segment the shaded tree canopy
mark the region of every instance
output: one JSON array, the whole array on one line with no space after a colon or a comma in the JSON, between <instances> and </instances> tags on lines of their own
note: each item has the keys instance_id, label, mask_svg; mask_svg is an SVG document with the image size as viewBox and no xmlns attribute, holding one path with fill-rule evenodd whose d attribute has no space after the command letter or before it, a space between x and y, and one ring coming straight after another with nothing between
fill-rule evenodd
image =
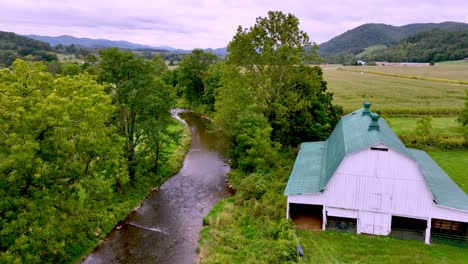
<instances>
[{"instance_id":1,"label":"shaded tree canopy","mask_svg":"<svg viewBox=\"0 0 468 264\"><path fill-rule=\"evenodd\" d=\"M256 115L261 114L267 121L267 126L271 127L271 140L287 146L295 146L304 141L325 139L343 112L341 108L332 104L332 94L326 91L326 82L323 81L321 69L317 67L310 67L304 62L309 61L319 62L320 58L317 52L317 46L311 43L307 34L299 28L299 20L291 14L285 14L281 12L269 12L267 17L258 17L255 25L249 28L239 27L235 36L228 46L228 52L221 81L223 86L220 90L216 103L218 118L214 117L222 129L229 131L236 122L235 112L252 111Z\"/></svg>"}]
</instances>

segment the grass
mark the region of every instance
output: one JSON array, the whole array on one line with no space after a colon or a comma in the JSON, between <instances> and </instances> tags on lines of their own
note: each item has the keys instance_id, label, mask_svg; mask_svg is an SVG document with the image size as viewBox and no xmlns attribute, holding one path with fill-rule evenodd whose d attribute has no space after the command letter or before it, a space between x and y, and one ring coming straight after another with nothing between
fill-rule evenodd
<instances>
[{"instance_id":1,"label":"grass","mask_svg":"<svg viewBox=\"0 0 468 264\"><path fill-rule=\"evenodd\" d=\"M442 245L434 245L428 246L421 242L413 241L404 241L386 237L382 237L362 235L329 231L323 232L314 232L298 229L296 232L302 247L306 256L306 263L410 263L468 263L468 250L459 248Z\"/></svg>"},{"instance_id":2,"label":"grass","mask_svg":"<svg viewBox=\"0 0 468 264\"><path fill-rule=\"evenodd\" d=\"M433 117L432 122L432 134L444 137L463 137L463 131L461 126L457 121L457 117L453 116L448 117ZM419 118L415 117L389 117L385 119L389 124L393 130L397 135L410 135L415 134L416 123Z\"/></svg>"},{"instance_id":3,"label":"grass","mask_svg":"<svg viewBox=\"0 0 468 264\"><path fill-rule=\"evenodd\" d=\"M362 52L356 55L357 58L361 58L366 55L368 55L372 53L377 51L386 49L388 47L385 45L374 45L369 47L368 47Z\"/></svg>"},{"instance_id":4,"label":"grass","mask_svg":"<svg viewBox=\"0 0 468 264\"><path fill-rule=\"evenodd\" d=\"M468 149L462 149L460 150L452 150L448 151L438 150L428 150L427 152L452 179L468 194L468 175L466 170L468 163Z\"/></svg>"},{"instance_id":5,"label":"grass","mask_svg":"<svg viewBox=\"0 0 468 264\"><path fill-rule=\"evenodd\" d=\"M448 83L384 76L360 72L342 71L338 71L336 67L324 67L324 79L327 81L329 90L334 93L334 102L343 106L346 112L352 111L361 107L364 101L368 101L372 102L374 111L379 110L384 114L401 115L419 115L423 114L442 115L458 115L464 105L465 90L468 86L464 85Z\"/></svg>"},{"instance_id":6,"label":"grass","mask_svg":"<svg viewBox=\"0 0 468 264\"><path fill-rule=\"evenodd\" d=\"M458 60L454 61L449 61L437 62L436 65L468 65L468 60Z\"/></svg>"},{"instance_id":7,"label":"grass","mask_svg":"<svg viewBox=\"0 0 468 264\"><path fill-rule=\"evenodd\" d=\"M468 62L465 64L444 64L432 66L352 66L340 67L341 69L346 70L380 73L385 74L392 74L402 76L415 76L423 78L440 80L445 82L456 81L468 81Z\"/></svg>"}]
</instances>

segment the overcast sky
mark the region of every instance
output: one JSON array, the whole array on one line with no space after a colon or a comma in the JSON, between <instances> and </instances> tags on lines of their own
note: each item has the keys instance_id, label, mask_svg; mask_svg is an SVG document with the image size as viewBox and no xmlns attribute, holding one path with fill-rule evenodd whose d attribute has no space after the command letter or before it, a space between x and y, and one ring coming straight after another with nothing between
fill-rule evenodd
<instances>
[{"instance_id":1,"label":"overcast sky","mask_svg":"<svg viewBox=\"0 0 468 264\"><path fill-rule=\"evenodd\" d=\"M223 0L185 1L179 0L11 0L0 0L0 31L9 31L21 34L32 34L56 36L63 35L72 35L78 37L101 38L115 40L125 40L136 43L157 46L165 45L184 49L225 47L232 38L238 25L248 27L254 24L257 16L265 16L269 10L278 10L293 14L299 18L302 29L308 33L311 40L319 44L364 23L384 23L398 26L413 23L453 21L468 23L468 0L448 0L444 1L426 0L353 0L349 1L321 0L277 0Z\"/></svg>"}]
</instances>

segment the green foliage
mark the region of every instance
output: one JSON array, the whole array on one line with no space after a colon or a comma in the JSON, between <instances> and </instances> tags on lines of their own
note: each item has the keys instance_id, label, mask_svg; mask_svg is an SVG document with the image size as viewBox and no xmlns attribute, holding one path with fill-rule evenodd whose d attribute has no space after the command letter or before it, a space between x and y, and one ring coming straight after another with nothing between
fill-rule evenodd
<instances>
[{"instance_id":1,"label":"green foliage","mask_svg":"<svg viewBox=\"0 0 468 264\"><path fill-rule=\"evenodd\" d=\"M429 32L436 29L444 32L460 30L468 30L468 24L452 22L445 22L437 24L435 23L415 24L411 24L399 27L383 24L365 24L348 31L320 45L320 53L325 59L327 63L344 64L352 65L348 63L357 57L371 60L383 60L388 59L382 55L382 49L374 50L371 57L366 50L378 45L393 46L403 43L403 38L410 38L418 33ZM402 49L398 48L394 49L390 48L388 53L384 52L388 57L399 61L408 61L405 59L401 59L403 54ZM420 46L415 49L428 54L433 53L433 49L426 49L426 47ZM444 43L435 49L444 49L446 43ZM446 39L447 42L454 44L453 39ZM446 36L439 36L438 41ZM373 56L380 56L379 59Z\"/></svg>"},{"instance_id":2,"label":"green foliage","mask_svg":"<svg viewBox=\"0 0 468 264\"><path fill-rule=\"evenodd\" d=\"M458 118L458 122L463 126L467 126L468 124L468 89L466 89L465 92L466 93L465 100L465 105L463 109L463 110Z\"/></svg>"},{"instance_id":3,"label":"green foliage","mask_svg":"<svg viewBox=\"0 0 468 264\"><path fill-rule=\"evenodd\" d=\"M449 30L435 29L430 31L419 33L408 37L404 39L397 45L384 50L378 50L362 57L364 59L374 61L383 61L398 62L402 61L419 62L436 62L450 60L457 60L464 59L468 54L468 30Z\"/></svg>"},{"instance_id":4,"label":"green foliage","mask_svg":"<svg viewBox=\"0 0 468 264\"><path fill-rule=\"evenodd\" d=\"M218 58L215 54L198 49L194 49L191 53L185 56L177 70L178 86L182 92L184 97L195 107L205 102L210 103L212 109L213 89L217 86L212 84L214 82L213 77L210 77L208 71L211 65L215 64L218 60ZM207 87L206 82L208 78L211 85L211 87Z\"/></svg>"},{"instance_id":5,"label":"green foliage","mask_svg":"<svg viewBox=\"0 0 468 264\"><path fill-rule=\"evenodd\" d=\"M118 134L118 123L112 122L119 105L112 104L112 98L106 93L107 87L96 82L96 77L86 74L79 74L71 76L59 75L54 76L47 71L47 66L42 63L17 60L10 69L0 70L0 198L0 263L66 263L75 262L84 254L89 251L121 220L149 193L151 187L156 186L179 169L190 138L184 125L172 120L163 120L160 111L166 111L165 105L172 100L169 92L159 87L165 86L159 78L151 79L152 85L143 89L160 88L150 92L142 91L141 103L149 106L135 108L146 115L154 115L161 119L149 118L138 121L138 129L145 129L143 143L137 153L139 159L151 161L149 166L154 168L155 148L159 151L158 177L140 177L133 182L133 186L125 185L129 180L127 169L127 159L122 150L128 140ZM179 147L179 136L184 133L183 146ZM158 146L149 144L160 142ZM160 131L165 131L161 137ZM148 175L154 175L152 170Z\"/></svg>"},{"instance_id":6,"label":"green foliage","mask_svg":"<svg viewBox=\"0 0 468 264\"><path fill-rule=\"evenodd\" d=\"M415 133L420 136L429 136L430 133L432 129L432 116L424 116L417 120L416 125Z\"/></svg>"},{"instance_id":7,"label":"green foliage","mask_svg":"<svg viewBox=\"0 0 468 264\"><path fill-rule=\"evenodd\" d=\"M58 61L56 54L52 53L52 50L49 44L31 39L26 37L20 36L10 32L4 32L0 31L0 67L9 67L17 58L21 58L26 60L35 61Z\"/></svg>"},{"instance_id":8,"label":"green foliage","mask_svg":"<svg viewBox=\"0 0 468 264\"><path fill-rule=\"evenodd\" d=\"M138 158L137 149L142 148L145 159L152 155L152 172L157 173L160 152L168 137L166 128L170 118L170 110L174 103L173 94L170 87L162 81L160 77L168 69L162 65L162 59L157 57L151 62L135 56L130 52L123 52L112 48L100 51L101 59L98 80L108 84L108 90L117 109L112 120L117 124L119 133L126 140L123 152L127 159L127 164L129 171L130 181L134 182L137 170L147 172L147 168L141 168L142 160Z\"/></svg>"},{"instance_id":9,"label":"green foliage","mask_svg":"<svg viewBox=\"0 0 468 264\"><path fill-rule=\"evenodd\" d=\"M114 128L106 125L114 109L109 98L104 91L104 87L96 83L93 78L87 75L54 78L46 70L45 65L38 63L30 63L19 60L13 64L13 68L0 71L0 185L2 200L0 207L0 245L1 249L0 262L20 261L28 263L59 262L70 261L72 247L65 247L73 243L75 248L86 248L94 237L93 230L110 220L104 215L89 214L94 208L95 200L112 193L112 186L116 183L124 184L128 179L125 163L120 154L120 145L123 139L116 134ZM87 221L78 226L70 218L80 222Z\"/></svg>"},{"instance_id":10,"label":"green foliage","mask_svg":"<svg viewBox=\"0 0 468 264\"><path fill-rule=\"evenodd\" d=\"M323 138L331 132L331 128L338 120L342 110L331 103L332 97L331 93L326 92L326 84L323 80L321 68L316 67L312 68L305 65L305 61L320 61L316 45L306 49L311 44L306 33L299 29L299 20L291 14L286 15L281 12L269 12L266 18L259 17L254 26L248 29L238 28L237 33L228 46L228 52L221 81L223 86L219 91L216 103L215 123L228 134L239 135L238 131L233 133L229 131L240 118L247 118L249 114L265 117L272 129L270 139L283 145L294 146L304 141ZM237 113L243 113L248 107L249 111L237 118ZM261 129L263 134L259 138L263 138L269 133Z\"/></svg>"}]
</instances>

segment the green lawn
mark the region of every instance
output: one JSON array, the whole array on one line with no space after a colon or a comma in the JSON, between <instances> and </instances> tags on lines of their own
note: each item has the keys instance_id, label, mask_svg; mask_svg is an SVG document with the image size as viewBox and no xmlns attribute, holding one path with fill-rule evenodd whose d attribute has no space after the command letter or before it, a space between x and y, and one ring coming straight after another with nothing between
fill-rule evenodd
<instances>
[{"instance_id":1,"label":"green lawn","mask_svg":"<svg viewBox=\"0 0 468 264\"><path fill-rule=\"evenodd\" d=\"M399 240L387 237L381 237L329 231L323 232L315 232L297 229L296 232L302 247L306 256L306 263L405 263L409 264L418 263L468 263L468 250L460 248L442 245L432 245L428 246L421 242L415 241L407 241Z\"/></svg>"},{"instance_id":2,"label":"green lawn","mask_svg":"<svg viewBox=\"0 0 468 264\"><path fill-rule=\"evenodd\" d=\"M440 150L433 150L427 151L428 153L439 165L467 194L468 192L468 149L462 149L460 150L452 150L448 151Z\"/></svg>"},{"instance_id":3,"label":"green lawn","mask_svg":"<svg viewBox=\"0 0 468 264\"><path fill-rule=\"evenodd\" d=\"M458 60L454 61L449 61L437 62L436 65L468 65L468 60Z\"/></svg>"},{"instance_id":4,"label":"green lawn","mask_svg":"<svg viewBox=\"0 0 468 264\"><path fill-rule=\"evenodd\" d=\"M436 115L457 115L463 107L465 94L464 90L468 89L468 85L455 84L449 83L385 76L366 73L337 70L337 66L323 66L324 78L327 81L329 90L334 93L334 102L344 107L345 111L349 112L362 107L362 102L367 101L372 102L374 111L380 110L384 113L390 114L409 115L429 114Z\"/></svg>"},{"instance_id":5,"label":"green lawn","mask_svg":"<svg viewBox=\"0 0 468 264\"><path fill-rule=\"evenodd\" d=\"M456 116L451 116L447 117L433 117L432 122L432 134L437 135L444 137L453 137L451 136L459 137L463 137L463 132L462 128L458 122ZM385 119L389 124L393 130L397 135L410 135L415 134L416 123L420 117L385 117Z\"/></svg>"}]
</instances>

